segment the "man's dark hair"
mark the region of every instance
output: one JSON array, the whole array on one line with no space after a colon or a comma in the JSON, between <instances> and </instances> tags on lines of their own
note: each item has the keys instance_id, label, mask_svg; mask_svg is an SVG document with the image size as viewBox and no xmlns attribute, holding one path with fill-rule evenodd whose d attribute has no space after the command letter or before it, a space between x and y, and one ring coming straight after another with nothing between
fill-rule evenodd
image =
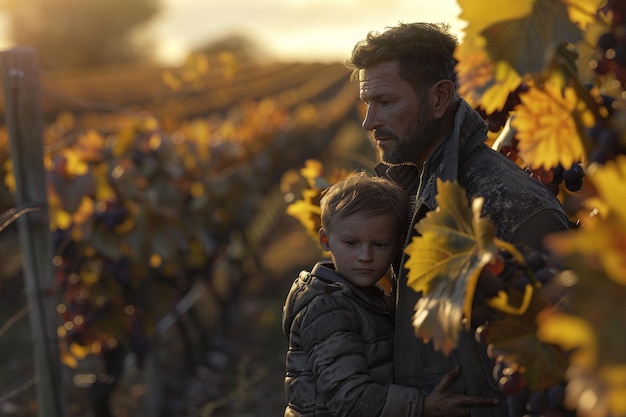
<instances>
[{"instance_id":1,"label":"man's dark hair","mask_svg":"<svg viewBox=\"0 0 626 417\"><path fill-rule=\"evenodd\" d=\"M400 23L396 26L387 28L384 32L369 32L366 38L356 44L346 64L353 69L353 76L358 77L359 70L366 69L381 63L391 61L399 61L400 77L412 85L417 93L443 79L449 80L456 84L456 75L455 70L456 60L453 55L458 42L456 37L449 32L449 25L445 24L425 23L419 23Z\"/></svg>"},{"instance_id":2,"label":"man's dark hair","mask_svg":"<svg viewBox=\"0 0 626 417\"><path fill-rule=\"evenodd\" d=\"M358 172L331 186L323 192L320 203L321 213L321 223L323 228L330 228L334 217L344 218L351 215L357 214L368 217L384 214L392 214L398 226L398 231L403 233L407 226L409 215L409 197L406 191L399 185L385 178L369 176L364 172Z\"/></svg>"}]
</instances>

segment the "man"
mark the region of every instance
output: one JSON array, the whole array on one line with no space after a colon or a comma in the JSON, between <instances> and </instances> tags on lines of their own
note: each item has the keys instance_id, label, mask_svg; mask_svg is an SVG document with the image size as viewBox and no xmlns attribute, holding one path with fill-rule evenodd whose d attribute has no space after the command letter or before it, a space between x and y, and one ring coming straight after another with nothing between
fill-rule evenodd
<instances>
[{"instance_id":1,"label":"man","mask_svg":"<svg viewBox=\"0 0 626 417\"><path fill-rule=\"evenodd\" d=\"M478 113L459 97L456 88L455 60L453 54L457 41L445 25L416 23L398 25L380 33L370 32L366 39L356 44L348 63L360 82L360 98L368 105L363 127L372 132L383 161L375 167L376 172L404 185L414 198L415 205L408 235L415 235L414 225L436 206L436 179L457 180L467 193L469 201L478 196L484 197L483 215L488 216L496 225L498 237L507 241L526 244L534 248L541 248L541 240L546 234L567 229L568 220L559 203L551 192L502 155L486 146L487 125ZM416 387L424 393L423 417L452 416L506 416L505 400L492 377L493 362L486 355L485 346L476 342L471 334L463 332L456 350L447 357L416 337L411 323L415 305L420 296L406 285L407 271L400 267L398 273L395 347L395 379L398 384ZM399 265L405 265L406 253Z\"/></svg>"}]
</instances>

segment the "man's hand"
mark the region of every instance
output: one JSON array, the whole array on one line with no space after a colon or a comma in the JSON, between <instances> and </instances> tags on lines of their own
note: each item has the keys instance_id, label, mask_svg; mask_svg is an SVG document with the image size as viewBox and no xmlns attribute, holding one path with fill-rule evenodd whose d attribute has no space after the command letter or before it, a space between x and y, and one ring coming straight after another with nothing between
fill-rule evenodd
<instances>
[{"instance_id":1,"label":"man's hand","mask_svg":"<svg viewBox=\"0 0 626 417\"><path fill-rule=\"evenodd\" d=\"M447 373L430 394L425 397L424 404L424 412L423 417L466 417L470 415L470 408L474 406L496 405L499 401L495 398L479 397L475 397L454 393L448 390L449 387L452 383L460 374L460 367L458 367Z\"/></svg>"}]
</instances>

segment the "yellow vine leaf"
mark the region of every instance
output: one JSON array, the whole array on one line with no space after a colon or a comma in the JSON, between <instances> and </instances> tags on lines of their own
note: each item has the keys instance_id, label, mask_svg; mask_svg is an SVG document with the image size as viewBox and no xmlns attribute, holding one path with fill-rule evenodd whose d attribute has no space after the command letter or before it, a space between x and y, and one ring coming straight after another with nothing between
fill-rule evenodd
<instances>
[{"instance_id":1,"label":"yellow vine leaf","mask_svg":"<svg viewBox=\"0 0 626 417\"><path fill-rule=\"evenodd\" d=\"M70 344L70 348L69 350L72 355L76 358L81 360L86 358L88 355L92 353L92 349L91 345L82 345L74 342Z\"/></svg>"},{"instance_id":2,"label":"yellow vine leaf","mask_svg":"<svg viewBox=\"0 0 626 417\"><path fill-rule=\"evenodd\" d=\"M92 171L93 175L96 185L95 189L96 197L96 201L113 201L117 198L115 190L112 187L109 178L109 165L106 163L101 163L94 166Z\"/></svg>"},{"instance_id":3,"label":"yellow vine leaf","mask_svg":"<svg viewBox=\"0 0 626 417\"><path fill-rule=\"evenodd\" d=\"M89 129L86 133L79 136L75 148L78 154L83 161L90 162L98 161L102 159L105 141L103 136L94 129Z\"/></svg>"},{"instance_id":4,"label":"yellow vine leaf","mask_svg":"<svg viewBox=\"0 0 626 417\"><path fill-rule=\"evenodd\" d=\"M609 408L615 416L626 416L626 363L608 366L603 366L599 371L599 377L604 381L608 387L607 394L607 400Z\"/></svg>"},{"instance_id":5,"label":"yellow vine leaf","mask_svg":"<svg viewBox=\"0 0 626 417\"><path fill-rule=\"evenodd\" d=\"M537 322L538 328L537 335L540 340L546 343L556 344L561 346L566 350L571 351L570 361L580 367L587 370L593 369L597 365L598 348L596 336L589 322L580 317L560 312L555 309L546 309L537 315Z\"/></svg>"},{"instance_id":6,"label":"yellow vine leaf","mask_svg":"<svg viewBox=\"0 0 626 417\"><path fill-rule=\"evenodd\" d=\"M316 179L322 176L324 171L323 164L317 160L310 159L305 161L305 165L300 170L300 174L308 181L309 187L314 188L318 188L316 183Z\"/></svg>"},{"instance_id":7,"label":"yellow vine leaf","mask_svg":"<svg viewBox=\"0 0 626 417\"><path fill-rule=\"evenodd\" d=\"M78 226L83 224L93 216L95 209L95 205L93 199L87 196L82 196L79 206L72 216L72 222Z\"/></svg>"},{"instance_id":8,"label":"yellow vine leaf","mask_svg":"<svg viewBox=\"0 0 626 417\"><path fill-rule=\"evenodd\" d=\"M59 342L59 356L61 363L68 367L73 369L77 369L79 364L77 360L68 350L64 343Z\"/></svg>"},{"instance_id":9,"label":"yellow vine leaf","mask_svg":"<svg viewBox=\"0 0 626 417\"><path fill-rule=\"evenodd\" d=\"M287 214L297 219L302 225L309 236L315 240L319 238L318 232L321 225L321 221L320 217L321 213L319 203L314 202L315 200L319 201L319 192L312 190L303 190L302 192L304 197L302 200L298 200L288 206L286 210Z\"/></svg>"},{"instance_id":10,"label":"yellow vine leaf","mask_svg":"<svg viewBox=\"0 0 626 417\"><path fill-rule=\"evenodd\" d=\"M13 169L13 164L11 160L7 159L4 164L3 168L5 172L4 182L8 189L12 193L16 193L16 180Z\"/></svg>"},{"instance_id":11,"label":"yellow vine leaf","mask_svg":"<svg viewBox=\"0 0 626 417\"><path fill-rule=\"evenodd\" d=\"M472 209L469 207L466 194L457 182L448 182L437 179L437 209L428 213L416 226L419 236L414 237L404 251L409 257L404 266L408 269L407 285L422 295L416 306L413 324L417 336L427 341L433 340L434 348L448 354L456 347L463 320L469 325L471 318L471 306L477 280L483 266L493 258L498 250L495 244L495 227L485 218L480 217L482 199L475 199Z\"/></svg>"},{"instance_id":12,"label":"yellow vine leaf","mask_svg":"<svg viewBox=\"0 0 626 417\"><path fill-rule=\"evenodd\" d=\"M582 30L586 30L588 26L596 21L596 13L606 2L606 0L562 0L566 5L569 17L572 22L577 24Z\"/></svg>"},{"instance_id":13,"label":"yellow vine leaf","mask_svg":"<svg viewBox=\"0 0 626 417\"><path fill-rule=\"evenodd\" d=\"M89 168L88 164L83 159L81 154L74 149L70 148L65 148L61 153L59 160L55 161L55 164L60 163L65 164L65 173L70 176L79 176L84 175L88 172Z\"/></svg>"},{"instance_id":14,"label":"yellow vine leaf","mask_svg":"<svg viewBox=\"0 0 626 417\"><path fill-rule=\"evenodd\" d=\"M492 63L488 57L487 52L481 48L471 48L464 43L458 47L455 56L459 62L456 67L459 81L459 94L473 107L481 106L488 115L502 109L510 92L516 89L522 80L519 74L507 63L503 61Z\"/></svg>"},{"instance_id":15,"label":"yellow vine leaf","mask_svg":"<svg viewBox=\"0 0 626 417\"><path fill-rule=\"evenodd\" d=\"M572 87L566 87L563 92L558 80L552 79L545 82L542 89L531 85L528 91L520 94L521 104L517 106L511 124L517 131L519 156L533 169L540 168L549 169L560 164L566 169L570 168L572 164L586 160L585 152L577 126L577 118L583 126L589 127L593 121L591 115L582 101L578 99Z\"/></svg>"},{"instance_id":16,"label":"yellow vine leaf","mask_svg":"<svg viewBox=\"0 0 626 417\"><path fill-rule=\"evenodd\" d=\"M612 161L607 162L604 166L596 165L592 165L587 171L587 177L592 183L598 195L598 197L605 205L608 211L607 215L615 218L620 223L626 227L626 206L624 203L624 196L626 196L626 155L619 155Z\"/></svg>"},{"instance_id":17,"label":"yellow vine leaf","mask_svg":"<svg viewBox=\"0 0 626 417\"><path fill-rule=\"evenodd\" d=\"M454 56L458 60L457 71L459 82L459 93L473 107L481 106L488 114L502 109L509 93L515 89L520 83L521 77L508 63L491 57L486 49L487 43L486 38L481 34L487 28L499 22L520 18L529 14L536 0L522 0L514 2L506 0L457 0L462 11L458 18L469 23L464 29L463 42L458 46ZM490 10L489 14L484 12Z\"/></svg>"},{"instance_id":18,"label":"yellow vine leaf","mask_svg":"<svg viewBox=\"0 0 626 417\"><path fill-rule=\"evenodd\" d=\"M564 42L574 43L582 39L583 34L581 30L597 20L595 13L600 5L600 0L567 1L543 0L498 1L486 0L458 0L462 11L460 18L468 22L463 41L456 50L455 55L458 61L459 92L473 107L480 106L489 114L502 109L508 94L520 84L521 79L529 76L538 77L549 66L560 44Z\"/></svg>"},{"instance_id":19,"label":"yellow vine leaf","mask_svg":"<svg viewBox=\"0 0 626 417\"><path fill-rule=\"evenodd\" d=\"M72 215L63 209L63 203L61 199L55 191L49 187L48 194L48 206L50 222L49 226L51 231L62 230L67 230L71 226L72 222Z\"/></svg>"}]
</instances>

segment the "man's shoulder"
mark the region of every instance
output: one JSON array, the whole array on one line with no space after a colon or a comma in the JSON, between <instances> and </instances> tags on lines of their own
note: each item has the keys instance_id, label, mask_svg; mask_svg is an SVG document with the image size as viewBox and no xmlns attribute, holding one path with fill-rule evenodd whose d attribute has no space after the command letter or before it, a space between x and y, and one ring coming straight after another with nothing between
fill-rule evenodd
<instances>
[{"instance_id":1,"label":"man's shoulder","mask_svg":"<svg viewBox=\"0 0 626 417\"><path fill-rule=\"evenodd\" d=\"M500 195L511 193L517 195L525 193L535 194L549 200L556 200L555 196L551 193L549 189L532 177L518 165L502 154L486 146L477 147L461 164L458 178L461 185L465 187L468 194L474 196L487 196L493 193Z\"/></svg>"},{"instance_id":2,"label":"man's shoulder","mask_svg":"<svg viewBox=\"0 0 626 417\"><path fill-rule=\"evenodd\" d=\"M559 201L556 197L546 186L530 176L529 174L503 155L485 146L473 152L471 160L465 161L459 173L459 183L465 190L469 198L484 197L484 203L483 214L489 216L498 226L498 236L507 240L511 240L520 226L532 219L537 217L544 222L557 224L567 225L567 218Z\"/></svg>"}]
</instances>

